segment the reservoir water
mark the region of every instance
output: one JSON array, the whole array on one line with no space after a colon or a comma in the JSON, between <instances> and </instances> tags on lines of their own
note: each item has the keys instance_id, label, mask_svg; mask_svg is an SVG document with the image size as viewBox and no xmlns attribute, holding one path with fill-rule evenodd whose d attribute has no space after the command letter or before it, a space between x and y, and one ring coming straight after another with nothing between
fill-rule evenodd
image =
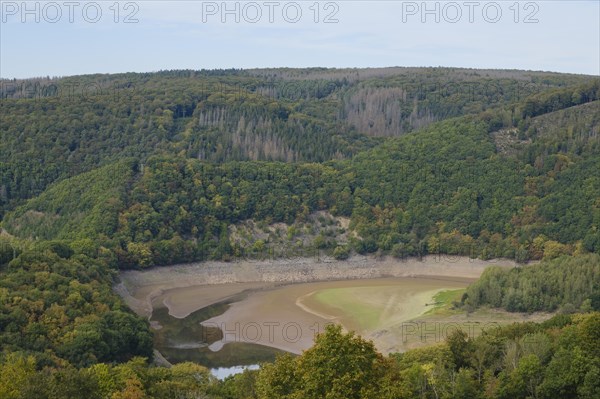
<instances>
[{"instance_id":1,"label":"reservoir water","mask_svg":"<svg viewBox=\"0 0 600 399\"><path fill-rule=\"evenodd\" d=\"M470 280L458 278L399 278L332 281L292 284L267 289L245 290L218 302L195 311L182 318L172 317L169 312L178 312L177 306L187 307L206 290L206 286L185 287L185 302L168 299L171 295L177 299L178 289L168 290L154 300L151 321L155 329L154 345L170 363L193 361L213 369L226 368L231 370L214 371L220 375L242 371L239 367L274 361L277 354L288 352L298 354L312 345L316 333L322 332L328 323L340 323L348 330L353 330L374 341L379 350L386 352L401 351L401 340L397 333L397 326L426 312L434 294L444 290L465 288Z\"/></svg>"}]
</instances>

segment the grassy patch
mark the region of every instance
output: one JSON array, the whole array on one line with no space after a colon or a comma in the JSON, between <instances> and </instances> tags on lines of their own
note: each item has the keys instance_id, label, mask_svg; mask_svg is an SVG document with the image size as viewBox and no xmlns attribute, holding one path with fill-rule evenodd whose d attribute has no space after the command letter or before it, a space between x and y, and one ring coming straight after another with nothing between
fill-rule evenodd
<instances>
[{"instance_id":1,"label":"grassy patch","mask_svg":"<svg viewBox=\"0 0 600 399\"><path fill-rule=\"evenodd\" d=\"M453 302L459 302L462 296L466 289L457 289L455 290L445 290L438 293L433 297L433 306L425 313L430 315L437 314L435 315L451 314L457 312L453 307Z\"/></svg>"},{"instance_id":2,"label":"grassy patch","mask_svg":"<svg viewBox=\"0 0 600 399\"><path fill-rule=\"evenodd\" d=\"M385 328L403 320L409 320L425 312L436 315L440 314L444 315L452 311L451 307L453 302L460 299L465 289L446 289L433 295L435 291L426 286L419 289L412 287L386 286L376 286L374 287L356 287L325 289L315 293L314 300L323 307L322 312L334 316L348 328L361 331Z\"/></svg>"},{"instance_id":3,"label":"grassy patch","mask_svg":"<svg viewBox=\"0 0 600 399\"><path fill-rule=\"evenodd\" d=\"M404 334L402 343L397 348L398 352L444 342L447 337L447 333L457 327L467 333L470 338L475 338L485 331L501 326L519 322L540 322L546 320L553 315L549 313L536 313L532 314L518 313L512 313L501 310L482 307L471 313L466 312L460 309L452 309L453 298L452 293L456 293L460 300L461 290L442 291L440 298L445 298L445 304L430 310L425 314L410 321L415 329L411 330L411 334Z\"/></svg>"},{"instance_id":4,"label":"grassy patch","mask_svg":"<svg viewBox=\"0 0 600 399\"><path fill-rule=\"evenodd\" d=\"M320 291L315 294L315 299L320 302L330 307L338 309L345 315L355 321L361 329L367 329L375 327L379 322L382 309L377 306L373 306L362 301L356 297L356 288L339 288L335 289L328 289Z\"/></svg>"}]
</instances>

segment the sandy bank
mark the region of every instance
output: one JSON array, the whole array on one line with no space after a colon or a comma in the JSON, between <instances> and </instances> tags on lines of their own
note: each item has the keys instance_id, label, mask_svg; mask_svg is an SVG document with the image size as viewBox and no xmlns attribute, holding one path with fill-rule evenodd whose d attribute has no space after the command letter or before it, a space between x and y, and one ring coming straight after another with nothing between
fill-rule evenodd
<instances>
[{"instance_id":1,"label":"sandy bank","mask_svg":"<svg viewBox=\"0 0 600 399\"><path fill-rule=\"evenodd\" d=\"M486 267L493 265L514 266L514 262L510 260L496 260L486 261L464 257L443 255L430 255L421 259L411 258L400 260L391 257L379 258L364 256L356 256L344 261L338 261L329 257L267 260L259 261L246 260L235 262L202 262L152 268L144 271L125 271L120 274L121 283L115 286L115 290L122 296L129 307L139 314L147 317L151 314L153 306L167 306L171 315L182 318L197 310L228 298L243 291L270 288L281 284L352 279L369 279L387 277L413 277L418 276L441 277L478 278Z\"/></svg>"},{"instance_id":2,"label":"sandy bank","mask_svg":"<svg viewBox=\"0 0 600 399\"><path fill-rule=\"evenodd\" d=\"M331 281L294 284L254 293L244 300L232 304L226 312L203 322L205 326L219 327L224 333L224 337L215 348L231 342L242 342L259 344L276 348L295 353L300 353L312 346L315 334L324 331L326 325L332 322L339 323L348 331L352 330L375 341L376 346L381 348L378 335L394 326L417 317L428 310L427 303L431 303L433 295L441 290L464 288L468 283L468 279L389 277L376 279ZM363 322L363 314L357 314L344 307L331 306L316 299L314 294L330 290L346 290L355 301L355 305L369 304L368 309L378 318L366 326Z\"/></svg>"},{"instance_id":3,"label":"sandy bank","mask_svg":"<svg viewBox=\"0 0 600 399\"><path fill-rule=\"evenodd\" d=\"M225 336L220 345L230 342L250 342L298 353L312 345L315 333L322 331L327 322L335 321L372 339L386 352L400 349L390 331L391 327L422 314L433 294L441 289L460 288L479 277L485 268L493 265L513 267L515 262L508 260L485 261L455 256L428 256L421 259L413 258L403 260L362 256L355 256L342 262L329 257L228 262L207 262L158 267L142 271L127 271L120 274L120 283L114 288L135 312L150 318L153 308L166 307L172 316L182 318L197 310L233 297L245 291L251 293L246 299L233 303L225 313L203 323L222 328ZM333 287L378 286L388 291L391 283L398 291L387 297L394 309L383 306L388 315L375 328L361 329L356 321L312 298L312 293ZM367 293L366 300L376 300L377 296ZM360 283L355 280L370 280Z\"/></svg>"}]
</instances>

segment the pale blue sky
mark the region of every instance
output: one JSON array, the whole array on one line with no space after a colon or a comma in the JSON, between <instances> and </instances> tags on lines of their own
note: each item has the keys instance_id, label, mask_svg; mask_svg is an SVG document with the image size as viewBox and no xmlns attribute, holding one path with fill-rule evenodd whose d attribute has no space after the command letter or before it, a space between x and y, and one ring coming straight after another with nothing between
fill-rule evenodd
<instances>
[{"instance_id":1,"label":"pale blue sky","mask_svg":"<svg viewBox=\"0 0 600 399\"><path fill-rule=\"evenodd\" d=\"M163 69L240 68L265 67L374 67L397 66L442 66L539 70L600 75L600 1L485 1L427 2L428 15L423 12L422 2L392 1L282 1L228 2L227 6L233 13L223 14L223 2L189 1L72 1L73 6L65 5L66 0L29 2L26 13L19 1L2 1L0 5L0 77L66 76L75 74L155 71ZM132 12L137 22L124 24L124 18ZM333 13L330 23L324 23L325 16ZM95 14L98 7L102 15Z\"/></svg>"}]
</instances>

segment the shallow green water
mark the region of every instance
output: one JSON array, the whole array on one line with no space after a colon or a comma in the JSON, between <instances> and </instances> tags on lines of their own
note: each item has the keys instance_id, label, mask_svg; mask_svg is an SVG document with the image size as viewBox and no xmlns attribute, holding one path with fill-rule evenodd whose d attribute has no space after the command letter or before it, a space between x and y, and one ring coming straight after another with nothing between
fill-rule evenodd
<instances>
[{"instance_id":1,"label":"shallow green water","mask_svg":"<svg viewBox=\"0 0 600 399\"><path fill-rule=\"evenodd\" d=\"M211 368L253 365L258 363L274 361L276 355L284 352L280 350L261 345L245 343L228 343L217 351L210 350L208 346L222 339L224 333L218 328L201 326L201 322L225 312L228 308L230 303L243 299L246 295L240 295L199 310L182 319L169 316L167 307L154 308L151 320L160 324L162 328L155 330L154 345L169 362L176 363L187 361L192 361Z\"/></svg>"}]
</instances>

